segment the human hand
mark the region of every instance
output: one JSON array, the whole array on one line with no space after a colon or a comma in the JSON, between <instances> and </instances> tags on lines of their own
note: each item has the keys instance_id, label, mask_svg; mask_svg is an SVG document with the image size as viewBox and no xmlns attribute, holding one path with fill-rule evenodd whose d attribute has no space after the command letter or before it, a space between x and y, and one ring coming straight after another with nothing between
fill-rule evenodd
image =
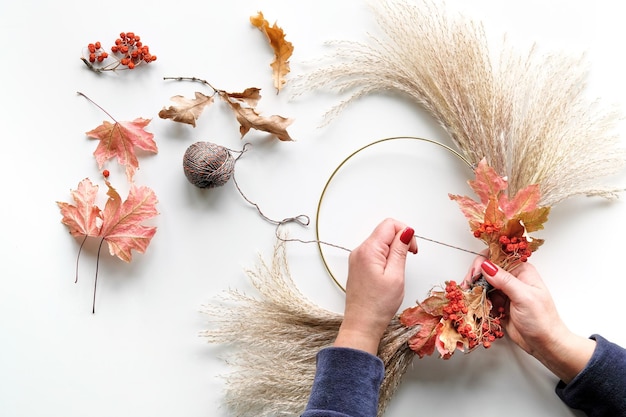
<instances>
[{"instance_id":1,"label":"human hand","mask_svg":"<svg viewBox=\"0 0 626 417\"><path fill-rule=\"evenodd\" d=\"M394 219L386 219L378 225L367 239L350 253L349 266L346 288L346 300L344 318L334 345L359 349L376 354L380 340L389 323L398 310L404 298L404 280L407 252L417 253L417 246L413 229Z\"/></svg>"},{"instance_id":2,"label":"human hand","mask_svg":"<svg viewBox=\"0 0 626 417\"><path fill-rule=\"evenodd\" d=\"M521 264L510 273L499 268L488 260L484 260L480 266L486 280L505 297L498 297L497 293L491 297L496 305L501 302L505 308L505 333L519 346L541 362L567 384L583 369L591 357L595 348L595 341L576 335L569 330L559 315L556 306L550 293L534 266L527 262Z\"/></svg>"}]
</instances>

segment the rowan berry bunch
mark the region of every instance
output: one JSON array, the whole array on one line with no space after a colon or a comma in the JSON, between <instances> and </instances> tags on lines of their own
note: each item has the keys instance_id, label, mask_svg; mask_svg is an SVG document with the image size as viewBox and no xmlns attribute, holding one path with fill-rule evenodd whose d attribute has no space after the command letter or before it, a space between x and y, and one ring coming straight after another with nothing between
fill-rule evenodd
<instances>
[{"instance_id":1,"label":"rowan berry bunch","mask_svg":"<svg viewBox=\"0 0 626 417\"><path fill-rule=\"evenodd\" d=\"M131 70L141 65L149 64L157 59L157 56L151 54L148 46L143 43L140 37L133 32L121 32L114 44L110 48L111 54L107 53L102 47L100 42L89 43L87 47L88 56L81 58L88 68L95 72L112 71L120 69L127 69Z\"/></svg>"},{"instance_id":2,"label":"rowan berry bunch","mask_svg":"<svg viewBox=\"0 0 626 417\"><path fill-rule=\"evenodd\" d=\"M527 262L528 258L532 255L533 248L527 238L523 233L524 229L520 227L518 228L504 228L508 230L486 221L479 224L478 228L474 230L473 235L482 240L488 245L491 250L496 249L500 250L503 263L502 266L512 267L522 262Z\"/></svg>"},{"instance_id":3,"label":"rowan berry bunch","mask_svg":"<svg viewBox=\"0 0 626 417\"><path fill-rule=\"evenodd\" d=\"M504 310L501 306L498 310L498 315L494 317L489 313L477 315L468 308L467 291L462 289L455 281L448 281L445 288L445 297L448 301L447 305L443 307L443 320L449 320L453 327L463 338L467 340L467 346L471 350L482 344L484 348L489 348L495 340L504 336L504 332L502 330L501 321L504 316Z\"/></svg>"}]
</instances>

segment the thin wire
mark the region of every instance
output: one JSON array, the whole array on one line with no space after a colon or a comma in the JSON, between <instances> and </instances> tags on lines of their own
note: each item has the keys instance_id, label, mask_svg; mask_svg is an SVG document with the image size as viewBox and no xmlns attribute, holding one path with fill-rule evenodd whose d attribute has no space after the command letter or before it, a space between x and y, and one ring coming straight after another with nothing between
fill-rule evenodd
<instances>
[{"instance_id":1,"label":"thin wire","mask_svg":"<svg viewBox=\"0 0 626 417\"><path fill-rule=\"evenodd\" d=\"M346 157L334 170L328 179L323 189L318 202L315 219L315 226L316 240L312 242L317 243L318 248L324 267L331 278L340 289L345 293L345 288L337 279L331 270L323 252L322 247L324 243L320 238L319 221L322 203L326 193L333 179L340 170L351 158L368 148L381 143L394 140L417 140L436 145L444 149L463 162L474 172L475 167L471 162L454 149L444 144L437 141L425 138L412 136L395 136L377 140L362 147L356 150ZM480 254L472 251L431 239L416 235L415 237L460 250L478 255Z\"/></svg>"}]
</instances>

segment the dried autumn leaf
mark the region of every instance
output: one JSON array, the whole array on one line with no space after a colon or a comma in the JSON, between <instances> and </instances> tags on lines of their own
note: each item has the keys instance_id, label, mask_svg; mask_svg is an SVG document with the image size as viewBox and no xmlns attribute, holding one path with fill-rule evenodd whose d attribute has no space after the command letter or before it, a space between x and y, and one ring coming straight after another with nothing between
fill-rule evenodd
<instances>
[{"instance_id":1,"label":"dried autumn leaf","mask_svg":"<svg viewBox=\"0 0 626 417\"><path fill-rule=\"evenodd\" d=\"M271 27L268 21L264 18L263 14L260 10L257 15L250 17L250 22L261 31L265 34L275 54L275 60L270 64L273 71L273 82L278 94L286 82L285 76L290 72L289 60L294 50L293 44L285 39L285 34L282 28L278 27L275 22Z\"/></svg>"},{"instance_id":2,"label":"dried autumn leaf","mask_svg":"<svg viewBox=\"0 0 626 417\"><path fill-rule=\"evenodd\" d=\"M418 354L420 358L433 354L435 347L435 330L440 322L441 315L432 314L423 308L424 303L416 306L405 309L400 316L400 322L407 327L420 326L420 330L408 340L409 347ZM427 304L427 300L435 298L433 296L423 302ZM437 302L445 302L445 297Z\"/></svg>"},{"instance_id":3,"label":"dried autumn leaf","mask_svg":"<svg viewBox=\"0 0 626 417\"><path fill-rule=\"evenodd\" d=\"M127 199L123 202L117 191L106 181L108 188L108 198L103 211L97 206L95 201L99 187L86 178L80 182L77 189L70 192L76 205L63 202L57 202L63 216L62 221L69 229L72 236L79 237L101 237L108 243L110 254L116 256L127 263L132 260L131 249L144 253L156 231L156 227L142 225L141 223L157 215L156 205L158 201L153 190L144 186L137 186L132 182Z\"/></svg>"},{"instance_id":4,"label":"dried autumn leaf","mask_svg":"<svg viewBox=\"0 0 626 417\"><path fill-rule=\"evenodd\" d=\"M144 130L151 120L142 118L137 118L131 122L126 121L111 123L105 120L103 124L86 133L88 137L100 140L99 144L94 152L95 157L100 169L103 167L105 162L110 159L116 157L119 163L126 167L126 174L129 181L132 181L134 175L139 166L138 160L135 152L135 148L154 153L158 152L157 146L153 139L154 135Z\"/></svg>"},{"instance_id":5,"label":"dried autumn leaf","mask_svg":"<svg viewBox=\"0 0 626 417\"><path fill-rule=\"evenodd\" d=\"M117 191L106 181L108 198L102 211L96 204L98 186L94 184L86 177L79 184L76 190L70 191L75 205L64 202L56 202L62 214L62 223L68 227L71 235L75 237L84 237L83 242L88 237L98 237L107 242L110 254L126 262L131 262L133 250L144 253L156 232L156 227L142 225L141 223L157 215L156 205L158 201L153 190L144 186L139 187L131 183L128 198L124 202ZM94 286L94 312L95 310L95 284Z\"/></svg>"},{"instance_id":6,"label":"dried autumn leaf","mask_svg":"<svg viewBox=\"0 0 626 417\"><path fill-rule=\"evenodd\" d=\"M261 89L254 87L249 87L251 88L246 88L243 92L239 93L234 93L224 92L229 99L237 101L247 105L248 106L253 108L257 106L258 103L262 97L260 94Z\"/></svg>"},{"instance_id":7,"label":"dried autumn leaf","mask_svg":"<svg viewBox=\"0 0 626 417\"><path fill-rule=\"evenodd\" d=\"M534 184L521 189L511 199L506 192L508 187L506 179L500 176L482 159L475 169L475 180L467 181L479 198L479 202L468 197L449 194L450 199L455 200L463 213L469 221L470 228L476 237L482 240L489 247L489 258L501 267L508 270L525 261L544 241L531 237L528 233L543 229L543 224L547 221L550 207L537 207L541 197L539 186Z\"/></svg>"},{"instance_id":8,"label":"dried autumn leaf","mask_svg":"<svg viewBox=\"0 0 626 417\"><path fill-rule=\"evenodd\" d=\"M102 213L99 207L97 207L96 202L98 187L93 185L90 180L86 179L79 183L77 189L70 192L76 205L72 205L64 202L57 202L63 216L62 221L69 229L71 235L75 237L94 236L98 236L100 227L102 220Z\"/></svg>"},{"instance_id":9,"label":"dried autumn leaf","mask_svg":"<svg viewBox=\"0 0 626 417\"><path fill-rule=\"evenodd\" d=\"M267 117L261 116L256 107L261 98L260 89L255 87L246 88L243 92L229 92L215 87L207 81L194 77L165 77L165 79L171 79L179 81L183 80L200 82L209 87L213 90L212 98L217 94L222 100L228 104L240 125L240 133L242 138L248 133L250 129L254 129L267 132L275 136L282 141L293 141L286 129L294 120L277 115ZM158 114L162 117L171 115L169 112L163 113L168 109L164 109ZM197 105L207 104L201 101L194 101ZM187 101L188 107L192 108L192 101ZM184 120L178 120L172 117L172 121L185 122ZM173 110L174 115L179 115L174 108ZM198 98L200 93L196 93L196 100ZM184 118L181 113L180 118ZM192 119L187 119L190 123ZM193 122L195 127L195 118Z\"/></svg>"},{"instance_id":10,"label":"dried autumn leaf","mask_svg":"<svg viewBox=\"0 0 626 417\"><path fill-rule=\"evenodd\" d=\"M240 103L230 100L226 100L230 106L240 124L240 131L242 139L251 128L254 129L267 132L274 135L281 141L291 141L293 140L287 131L287 127L294 121L292 119L283 117L278 115L273 115L268 118L261 116L254 108L248 107L243 107Z\"/></svg>"},{"instance_id":11,"label":"dried autumn leaf","mask_svg":"<svg viewBox=\"0 0 626 417\"><path fill-rule=\"evenodd\" d=\"M107 182L108 189L107 194L109 198L103 211L103 223L99 234L108 242L110 254L116 256L126 262L130 262L132 258L131 249L144 253L156 231L156 227L141 225L142 222L158 215L156 205L158 201L154 191L145 186L138 186L131 184L127 199L123 202L118 192Z\"/></svg>"},{"instance_id":12,"label":"dried autumn leaf","mask_svg":"<svg viewBox=\"0 0 626 417\"><path fill-rule=\"evenodd\" d=\"M164 107L158 114L161 119L170 119L174 121L189 124L195 127L196 125L196 121L206 106L213 103L214 100L212 96L207 96L199 92L195 92L195 98L193 99L185 98L184 96L178 95L171 97L171 100L177 104L166 108Z\"/></svg>"},{"instance_id":13,"label":"dried autumn leaf","mask_svg":"<svg viewBox=\"0 0 626 417\"><path fill-rule=\"evenodd\" d=\"M493 168L488 165L484 157L478 164L475 170L475 179L467 182L483 204L487 204L490 198L494 196L499 196L502 191L506 190L508 185L506 179L499 176Z\"/></svg>"}]
</instances>

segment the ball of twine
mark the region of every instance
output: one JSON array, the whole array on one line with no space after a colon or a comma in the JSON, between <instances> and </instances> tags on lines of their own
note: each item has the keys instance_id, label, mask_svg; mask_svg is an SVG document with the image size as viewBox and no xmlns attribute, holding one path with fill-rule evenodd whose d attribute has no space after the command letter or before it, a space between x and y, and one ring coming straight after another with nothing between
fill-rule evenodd
<instances>
[{"instance_id":1,"label":"ball of twine","mask_svg":"<svg viewBox=\"0 0 626 417\"><path fill-rule=\"evenodd\" d=\"M186 176L190 183L200 188L212 188L224 185L232 177L234 170L235 160L229 150L219 145L209 142L196 142L188 147L184 155L183 162L183 168Z\"/></svg>"}]
</instances>

